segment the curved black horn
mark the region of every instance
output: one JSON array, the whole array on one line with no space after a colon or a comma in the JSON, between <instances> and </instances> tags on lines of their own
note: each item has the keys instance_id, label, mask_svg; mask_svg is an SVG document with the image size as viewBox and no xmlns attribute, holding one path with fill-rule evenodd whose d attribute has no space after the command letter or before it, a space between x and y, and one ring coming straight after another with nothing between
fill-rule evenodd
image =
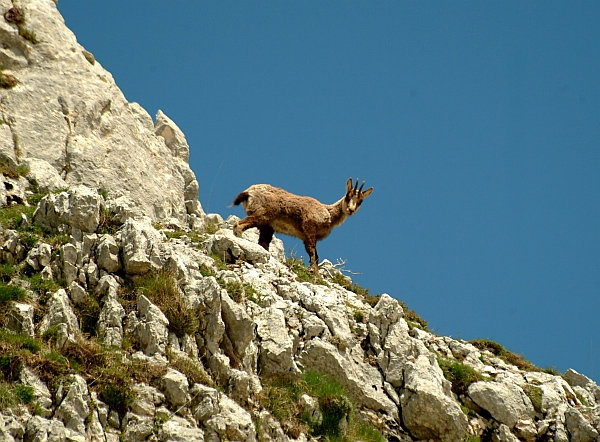
<instances>
[{"instance_id":1,"label":"curved black horn","mask_svg":"<svg viewBox=\"0 0 600 442\"><path fill-rule=\"evenodd\" d=\"M356 184L354 188L355 192L357 190L358 186L358 177L356 180Z\"/></svg>"}]
</instances>

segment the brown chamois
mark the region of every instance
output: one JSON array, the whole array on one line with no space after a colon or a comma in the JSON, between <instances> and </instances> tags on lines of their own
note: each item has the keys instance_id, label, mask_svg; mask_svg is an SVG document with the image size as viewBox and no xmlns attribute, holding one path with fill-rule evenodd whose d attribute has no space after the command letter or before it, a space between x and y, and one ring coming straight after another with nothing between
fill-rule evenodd
<instances>
[{"instance_id":1,"label":"brown chamois","mask_svg":"<svg viewBox=\"0 0 600 442\"><path fill-rule=\"evenodd\" d=\"M274 232L291 235L301 239L310 258L310 269L318 275L318 257L315 244L329 235L333 228L342 224L348 216L354 215L358 210L363 200L372 193L373 187L363 191L364 181L358 189L358 178L354 187L350 177L346 184L346 193L344 197L332 205L326 205L311 197L295 195L284 190L267 184L259 184L253 185L238 195L233 202L233 206L241 204L248 216L235 224L233 231L236 236L241 236L245 230L254 227L259 229L259 244L268 251Z\"/></svg>"}]
</instances>

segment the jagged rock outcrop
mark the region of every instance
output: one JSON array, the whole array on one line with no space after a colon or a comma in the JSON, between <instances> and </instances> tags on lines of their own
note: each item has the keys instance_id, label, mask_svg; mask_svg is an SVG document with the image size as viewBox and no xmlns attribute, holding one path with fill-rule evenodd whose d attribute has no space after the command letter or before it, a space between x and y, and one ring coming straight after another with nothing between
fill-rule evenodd
<instances>
[{"instance_id":1,"label":"jagged rock outcrop","mask_svg":"<svg viewBox=\"0 0 600 442\"><path fill-rule=\"evenodd\" d=\"M199 218L204 214L198 200L198 183L188 164L189 147L181 130L159 110L155 124L149 114L136 103L128 103L111 75L80 45L67 27L52 0L0 0L0 11L3 15L16 8L22 13L22 24L2 17L0 21L0 64L3 68L3 75L10 75L16 79L16 85L9 89L0 89L0 120L1 159L13 168L20 164L30 168L26 176L43 190L53 191L80 184L96 189L101 189L116 197L124 195L155 220L175 218L187 224L189 214ZM28 31L27 38L22 36L22 28Z\"/></svg>"},{"instance_id":2,"label":"jagged rock outcrop","mask_svg":"<svg viewBox=\"0 0 600 442\"><path fill-rule=\"evenodd\" d=\"M410 319L401 303L386 293L376 298L349 290L352 281L328 261L321 264L321 277L309 278L285 264L284 243L275 238L268 252L257 244L257 232L247 231L241 239L231 233L236 217L204 216L197 198L198 182L187 164L190 149L181 130L159 110L155 124L140 106L126 102L109 74L75 40L50 0L0 0L3 16L0 20L0 65L19 82L10 89L0 90L0 161L6 166L0 204L24 208L32 191L52 192L41 199L31 220L32 209L0 229L1 290L0 305L0 380L6 393L0 402L0 441L310 441L343 435L359 439L357 421L391 441L461 441L468 437L505 442L598 442L600 427L600 386L574 369L561 376L506 362L490 343L483 345L435 335ZM14 176L18 168L27 178Z\"/></svg>"}]
</instances>

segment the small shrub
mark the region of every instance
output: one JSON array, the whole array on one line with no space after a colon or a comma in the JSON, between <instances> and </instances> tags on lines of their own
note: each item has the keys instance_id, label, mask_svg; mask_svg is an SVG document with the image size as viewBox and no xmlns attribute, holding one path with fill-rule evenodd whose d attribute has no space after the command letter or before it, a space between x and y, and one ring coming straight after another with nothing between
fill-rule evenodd
<instances>
[{"instance_id":1,"label":"small shrub","mask_svg":"<svg viewBox=\"0 0 600 442\"><path fill-rule=\"evenodd\" d=\"M0 382L0 411L3 411L21 404L27 405L32 403L35 399L33 387L21 384Z\"/></svg>"},{"instance_id":2,"label":"small shrub","mask_svg":"<svg viewBox=\"0 0 600 442\"><path fill-rule=\"evenodd\" d=\"M204 233L211 235L215 234L219 229L219 223L216 221L210 221L205 224L204 231Z\"/></svg>"},{"instance_id":3,"label":"small shrub","mask_svg":"<svg viewBox=\"0 0 600 442\"><path fill-rule=\"evenodd\" d=\"M213 386L214 382L201 364L196 360L189 358L179 356L173 352L169 352L168 356L170 364L173 368L186 375L190 383L199 383L204 385Z\"/></svg>"},{"instance_id":4,"label":"small shrub","mask_svg":"<svg viewBox=\"0 0 600 442\"><path fill-rule=\"evenodd\" d=\"M353 314L354 318L354 320L358 323L363 323L365 320L364 314L362 311L358 310L354 310Z\"/></svg>"},{"instance_id":5,"label":"small shrub","mask_svg":"<svg viewBox=\"0 0 600 442\"><path fill-rule=\"evenodd\" d=\"M94 55L88 51L87 50L83 50L82 52L87 61L92 65L95 65L96 61Z\"/></svg>"},{"instance_id":6,"label":"small shrub","mask_svg":"<svg viewBox=\"0 0 600 442\"><path fill-rule=\"evenodd\" d=\"M97 299L93 296L87 295L82 302L76 305L75 307L80 323L81 332L89 336L95 336L97 323L101 312L101 309Z\"/></svg>"},{"instance_id":7,"label":"small shrub","mask_svg":"<svg viewBox=\"0 0 600 442\"><path fill-rule=\"evenodd\" d=\"M403 301L399 301L404 311L405 315L405 319L412 330L412 328L416 327L425 331L430 331L428 327L428 323L422 318L413 310L410 310L407 305Z\"/></svg>"},{"instance_id":8,"label":"small shrub","mask_svg":"<svg viewBox=\"0 0 600 442\"><path fill-rule=\"evenodd\" d=\"M18 82L17 78L12 75L3 73L4 72L0 72L0 88L6 89L10 89L14 87L18 84Z\"/></svg>"},{"instance_id":9,"label":"small shrub","mask_svg":"<svg viewBox=\"0 0 600 442\"><path fill-rule=\"evenodd\" d=\"M470 384L486 379L483 375L476 370L469 366L460 362L448 360L442 358L438 358L438 364L442 370L446 379L450 381L452 385L452 391L458 395L462 395L467 393L468 388Z\"/></svg>"},{"instance_id":10,"label":"small shrub","mask_svg":"<svg viewBox=\"0 0 600 442\"><path fill-rule=\"evenodd\" d=\"M365 302L371 306L371 307L375 307L381 298L381 294L374 295L366 294L365 297Z\"/></svg>"},{"instance_id":11,"label":"small shrub","mask_svg":"<svg viewBox=\"0 0 600 442\"><path fill-rule=\"evenodd\" d=\"M60 285L56 281L52 279L47 280L42 278L41 274L35 273L28 278L30 285L31 290L39 294L40 296L40 300L43 304L46 300L47 296L49 292L54 292L60 289Z\"/></svg>"},{"instance_id":12,"label":"small shrub","mask_svg":"<svg viewBox=\"0 0 600 442\"><path fill-rule=\"evenodd\" d=\"M336 273L336 274L331 281L335 283L350 291L351 291L358 295L365 296L369 295L369 289L364 288L357 284L351 281L349 281L340 273Z\"/></svg>"},{"instance_id":13,"label":"small shrub","mask_svg":"<svg viewBox=\"0 0 600 442\"><path fill-rule=\"evenodd\" d=\"M214 254L207 255L209 256L213 259L218 270L228 270L227 264L226 264L225 260L218 255L213 253Z\"/></svg>"},{"instance_id":14,"label":"small shrub","mask_svg":"<svg viewBox=\"0 0 600 442\"><path fill-rule=\"evenodd\" d=\"M38 44L38 40L36 35L34 31L27 29L23 27L19 27L19 34L20 36L34 44Z\"/></svg>"}]
</instances>

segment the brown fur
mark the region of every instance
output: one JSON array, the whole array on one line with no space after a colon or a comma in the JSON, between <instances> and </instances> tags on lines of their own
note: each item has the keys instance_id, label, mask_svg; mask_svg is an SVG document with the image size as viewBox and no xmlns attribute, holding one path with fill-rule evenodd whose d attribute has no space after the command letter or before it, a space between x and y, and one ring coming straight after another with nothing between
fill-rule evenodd
<instances>
[{"instance_id":1,"label":"brown fur","mask_svg":"<svg viewBox=\"0 0 600 442\"><path fill-rule=\"evenodd\" d=\"M351 177L346 184L346 193L344 197L332 205L326 205L311 197L295 195L284 190L267 184L258 184L250 187L236 197L233 204L237 205L242 204L248 216L234 225L234 232L237 236L241 236L245 230L254 227L259 228L259 244L267 250L275 232L291 235L297 237L302 240L310 259L310 266L313 271L318 272L318 256L316 250L316 243L329 235L332 229L343 223L348 216L352 216L359 208L363 200L371 194L373 188L362 191L362 186L358 190L358 181L353 188Z\"/></svg>"}]
</instances>

